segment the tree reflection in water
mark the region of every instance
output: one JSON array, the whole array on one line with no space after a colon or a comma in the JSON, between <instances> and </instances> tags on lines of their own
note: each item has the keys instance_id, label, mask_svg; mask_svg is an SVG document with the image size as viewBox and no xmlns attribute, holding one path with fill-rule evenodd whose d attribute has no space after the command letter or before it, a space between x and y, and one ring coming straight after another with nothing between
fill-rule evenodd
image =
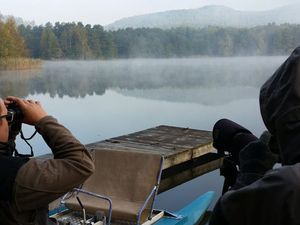
<instances>
[{"instance_id":1,"label":"tree reflection in water","mask_svg":"<svg viewBox=\"0 0 300 225\"><path fill-rule=\"evenodd\" d=\"M40 70L25 71L12 71L0 72L0 94L3 98L8 95L14 95L23 97L36 94L49 94L51 98L56 96L60 97L67 96L74 98L83 98L88 95L103 95L107 89L113 89L122 94L142 98L158 99L170 101L179 101L194 102L204 104L219 104L239 99L257 97L257 90L260 86L274 71L277 67L284 59L284 57L246 57L242 58L234 57L232 58L201 58L179 59L140 59L97 61L46 61Z\"/></svg>"}]
</instances>

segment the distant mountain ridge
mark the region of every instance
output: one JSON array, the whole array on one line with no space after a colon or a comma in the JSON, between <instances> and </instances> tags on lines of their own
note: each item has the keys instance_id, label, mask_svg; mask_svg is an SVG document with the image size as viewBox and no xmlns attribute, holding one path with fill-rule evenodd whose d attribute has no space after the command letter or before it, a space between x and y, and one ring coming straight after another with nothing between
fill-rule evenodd
<instances>
[{"instance_id":1,"label":"distant mountain ridge","mask_svg":"<svg viewBox=\"0 0 300 225\"><path fill-rule=\"evenodd\" d=\"M144 27L151 28L159 28L166 29L185 26L199 28L210 26L233 27L252 27L260 25L266 25L269 23L284 24L282 23L300 24L300 4L295 4L281 7L265 11L242 11L223 6L207 6L196 9L191 9L175 10L130 17L121 19L105 27L107 29L112 30L123 29L128 27L135 28L140 28Z\"/></svg>"}]
</instances>

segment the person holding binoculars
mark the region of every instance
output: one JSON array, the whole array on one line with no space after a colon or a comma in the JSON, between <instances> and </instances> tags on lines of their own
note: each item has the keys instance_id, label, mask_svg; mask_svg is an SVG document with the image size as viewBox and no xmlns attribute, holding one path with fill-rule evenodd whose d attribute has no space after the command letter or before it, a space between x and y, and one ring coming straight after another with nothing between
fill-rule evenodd
<instances>
[{"instance_id":1,"label":"person holding binoculars","mask_svg":"<svg viewBox=\"0 0 300 225\"><path fill-rule=\"evenodd\" d=\"M263 85L260 91L260 107L263 120L268 130L269 134L265 133L259 138L255 137L249 130L229 120L225 119L218 121L213 128L213 144L220 153L228 152L227 156L230 160L238 169L231 181L229 190L220 198L215 207L209 225L300 225L300 107L300 47L298 47L273 75ZM282 165L280 168L272 169L276 161L275 154L278 155L278 160Z\"/></svg>"},{"instance_id":2,"label":"person holding binoculars","mask_svg":"<svg viewBox=\"0 0 300 225\"><path fill-rule=\"evenodd\" d=\"M48 218L48 204L84 182L94 171L94 166L93 161L89 153L86 149L65 127L58 123L56 119L51 116L49 116L38 101L27 100L12 96L0 100L0 178L1 182L0 187L0 224L7 225L42 225L53 224ZM52 159L43 160L35 158L21 157L14 153L14 140L18 132L14 132L13 126L19 126L23 123L34 126L38 132L51 149L54 156ZM11 116L10 110L13 105L14 110ZM17 122L13 120L19 120L19 124L13 122Z\"/></svg>"}]
</instances>

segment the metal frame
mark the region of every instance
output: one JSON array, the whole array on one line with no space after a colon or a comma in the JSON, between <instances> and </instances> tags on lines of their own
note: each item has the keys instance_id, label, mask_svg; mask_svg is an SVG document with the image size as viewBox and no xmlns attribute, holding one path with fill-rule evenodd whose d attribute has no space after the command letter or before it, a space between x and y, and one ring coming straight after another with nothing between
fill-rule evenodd
<instances>
[{"instance_id":1,"label":"metal frame","mask_svg":"<svg viewBox=\"0 0 300 225\"><path fill-rule=\"evenodd\" d=\"M74 188L73 190L77 192L78 192L92 196L98 198L108 201L109 205L109 212L107 225L110 225L111 224L112 210L112 201L109 197L100 195L92 192L86 191L82 189L78 188ZM68 193L65 195L64 195L61 201L61 203L64 203L65 198L67 197Z\"/></svg>"},{"instance_id":2,"label":"metal frame","mask_svg":"<svg viewBox=\"0 0 300 225\"><path fill-rule=\"evenodd\" d=\"M153 212L154 203L158 192L158 189L160 182L162 171L163 161L163 157L161 157L160 168L157 178L156 184L153 188L145 201L143 205L139 211L137 221L137 225L140 225L140 222L142 214L148 203L151 198L152 194L153 196L153 200L151 204L150 211L150 215L149 213L148 219L151 220Z\"/></svg>"},{"instance_id":3,"label":"metal frame","mask_svg":"<svg viewBox=\"0 0 300 225\"><path fill-rule=\"evenodd\" d=\"M153 200L151 204L150 210L150 214L149 214L148 218L150 221L153 215L153 209L155 200L158 193L158 189L160 182L162 173L163 161L164 161L163 157L161 157L160 168L157 178L156 184L151 191L148 196L143 205L140 209L138 215L137 221L137 225L140 225L141 218L142 214L146 207L148 203L152 196L153 196ZM107 200L109 203L109 211L108 224L106 225L110 225L111 224L112 210L112 201L109 197L100 195L97 194L92 192L86 191L82 189L78 188L74 188L73 190L79 192L96 197L102 199ZM61 201L62 204L68 195L68 193L64 195Z\"/></svg>"},{"instance_id":4,"label":"metal frame","mask_svg":"<svg viewBox=\"0 0 300 225\"><path fill-rule=\"evenodd\" d=\"M175 213L165 210L163 210L164 212L164 217L173 219L177 220L181 220L185 217L179 214Z\"/></svg>"},{"instance_id":5,"label":"metal frame","mask_svg":"<svg viewBox=\"0 0 300 225\"><path fill-rule=\"evenodd\" d=\"M154 193L154 197L157 189L158 189L157 186L155 186L150 193L147 198L143 205L139 211L137 221L137 225L140 225L140 222L142 214L147 205L147 204L151 198L151 197ZM150 213L152 216L152 207ZM148 220L150 216L151 215L149 215Z\"/></svg>"}]
</instances>

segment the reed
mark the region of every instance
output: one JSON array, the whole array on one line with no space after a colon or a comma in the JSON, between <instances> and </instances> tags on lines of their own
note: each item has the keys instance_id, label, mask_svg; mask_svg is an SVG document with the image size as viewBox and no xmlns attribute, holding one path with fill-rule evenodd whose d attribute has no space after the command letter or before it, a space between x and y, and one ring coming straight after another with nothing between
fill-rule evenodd
<instances>
[{"instance_id":1,"label":"reed","mask_svg":"<svg viewBox=\"0 0 300 225\"><path fill-rule=\"evenodd\" d=\"M22 57L14 58L10 57L8 58L0 58L0 70L18 70L31 69L36 68L41 66L42 62L42 60Z\"/></svg>"}]
</instances>

